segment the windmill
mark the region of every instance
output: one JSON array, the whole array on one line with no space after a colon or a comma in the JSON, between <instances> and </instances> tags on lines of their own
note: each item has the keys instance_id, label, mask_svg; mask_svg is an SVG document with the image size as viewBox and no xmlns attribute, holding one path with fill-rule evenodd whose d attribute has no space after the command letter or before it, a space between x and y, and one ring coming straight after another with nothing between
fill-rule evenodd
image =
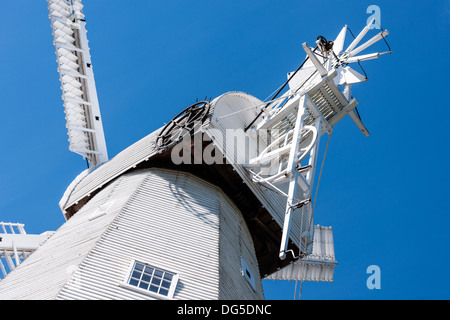
<instances>
[{"instance_id":1,"label":"windmill","mask_svg":"<svg viewBox=\"0 0 450 320\"><path fill-rule=\"evenodd\" d=\"M86 27L81 0L48 0L69 139L69 149L89 161L89 168L78 175L66 190L59 205L67 221L0 283L0 299L264 299L261 279L332 281L335 262L332 228L314 225L314 188L320 181L321 174L316 172L321 138L324 134L330 136L335 125L348 113L364 134L369 135L355 109L358 103L351 93L352 85L366 81L366 77L348 66L353 63L376 58L388 52L357 56L361 51L388 35L386 30L357 47L370 28L364 28L347 49L343 49L347 29L346 25L333 42L319 36L314 49L303 43L306 58L297 70L288 74L287 80L267 102L243 92L229 92L215 98L197 102L182 111L166 124L119 153L113 159L108 158L86 34ZM21 287L17 279L28 278L26 286Z\"/></svg>"}]
</instances>

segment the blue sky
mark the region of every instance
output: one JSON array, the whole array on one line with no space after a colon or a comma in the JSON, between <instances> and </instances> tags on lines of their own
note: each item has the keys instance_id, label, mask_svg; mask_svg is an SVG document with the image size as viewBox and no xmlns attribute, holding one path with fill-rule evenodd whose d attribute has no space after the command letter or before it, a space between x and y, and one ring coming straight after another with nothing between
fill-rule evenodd
<instances>
[{"instance_id":1,"label":"blue sky","mask_svg":"<svg viewBox=\"0 0 450 320\"><path fill-rule=\"evenodd\" d=\"M394 54L362 63L370 81L353 87L353 94L359 101L358 111L372 135L365 138L349 118L335 126L325 165L315 212L316 223L333 227L337 261L334 283L304 283L302 299L450 299L448 269L449 261L448 229L450 224L448 126L449 110L447 64L449 48L450 1L267 1L204 0L188 1L85 1L88 35L108 148L111 157L156 129L198 98L215 97L229 91L245 91L263 100L285 81L287 72L294 71L305 57L300 45L304 42L312 45L319 34L333 40L346 23L355 34L363 28L368 17L367 6L374 4L380 6L382 26L390 31L388 41ZM81 157L69 152L56 61L45 0L0 1L0 75L1 104L0 131L2 150L0 161L0 221L24 223L29 234L57 229L64 221L58 203L67 186L87 166ZM293 299L295 282L270 282L264 282L266 299ZM381 290L368 290L366 268L375 264L381 269ZM375 47L384 52L383 42Z\"/></svg>"}]
</instances>

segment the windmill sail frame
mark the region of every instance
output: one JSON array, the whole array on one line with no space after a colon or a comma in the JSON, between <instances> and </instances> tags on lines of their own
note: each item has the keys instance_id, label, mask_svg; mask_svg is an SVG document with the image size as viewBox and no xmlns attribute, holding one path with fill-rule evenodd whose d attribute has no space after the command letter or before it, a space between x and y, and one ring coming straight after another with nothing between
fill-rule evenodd
<instances>
[{"instance_id":1,"label":"windmill sail frame","mask_svg":"<svg viewBox=\"0 0 450 320\"><path fill-rule=\"evenodd\" d=\"M108 156L100 110L94 76L87 36L86 25L82 11L83 6L80 0L47 0L53 35L61 84L62 94L66 116L66 126L68 130L69 150L81 155L88 160L92 167L108 161Z\"/></svg>"}]
</instances>

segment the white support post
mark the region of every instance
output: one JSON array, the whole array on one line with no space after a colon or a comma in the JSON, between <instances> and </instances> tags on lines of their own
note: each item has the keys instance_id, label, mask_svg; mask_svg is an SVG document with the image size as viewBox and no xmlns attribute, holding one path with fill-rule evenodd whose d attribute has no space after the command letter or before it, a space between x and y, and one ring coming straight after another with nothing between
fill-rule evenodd
<instances>
[{"instance_id":1,"label":"white support post","mask_svg":"<svg viewBox=\"0 0 450 320\"><path fill-rule=\"evenodd\" d=\"M16 246L14 241L12 241L12 244L14 256L16 264L17 267L20 263L20 261Z\"/></svg>"},{"instance_id":2,"label":"white support post","mask_svg":"<svg viewBox=\"0 0 450 320\"><path fill-rule=\"evenodd\" d=\"M308 165L312 166L311 167L306 176L306 180L310 186L308 191L308 195L311 199L315 175L315 171L317 163L318 153L319 150L322 126L323 121L327 121L321 116L315 119L315 126L319 133L316 140L314 148L311 151ZM305 230L311 234L314 230L313 225L313 216L312 200L308 204L308 214L309 212L308 222L309 230Z\"/></svg>"},{"instance_id":3,"label":"white support post","mask_svg":"<svg viewBox=\"0 0 450 320\"><path fill-rule=\"evenodd\" d=\"M22 224L18 224L17 227L21 235L22 234L26 234L26 232L24 228L24 225Z\"/></svg>"},{"instance_id":4,"label":"white support post","mask_svg":"<svg viewBox=\"0 0 450 320\"><path fill-rule=\"evenodd\" d=\"M283 261L286 257L286 252L288 245L290 224L291 222L291 216L293 212L293 207L294 197L298 185L297 180L299 174L296 167L301 138L301 134L303 126L303 116L305 111L306 105L306 97L302 96L299 104L295 127L294 126L294 130L287 168L290 175L289 188L286 206L286 210L284 220L282 237L281 242L279 256Z\"/></svg>"},{"instance_id":5,"label":"white support post","mask_svg":"<svg viewBox=\"0 0 450 320\"><path fill-rule=\"evenodd\" d=\"M317 58L316 56L311 50L307 44L308 43L303 43L302 46L309 58L312 62L322 77L326 76L328 73L328 72L322 64Z\"/></svg>"},{"instance_id":6,"label":"white support post","mask_svg":"<svg viewBox=\"0 0 450 320\"><path fill-rule=\"evenodd\" d=\"M10 270L11 271L15 269L15 266L13 260L11 258L9 253L5 251L5 252L4 256L7 263L8 267Z\"/></svg>"},{"instance_id":7,"label":"white support post","mask_svg":"<svg viewBox=\"0 0 450 320\"><path fill-rule=\"evenodd\" d=\"M362 122L360 118L359 118L354 109L353 107L348 113L351 118L362 132L365 136L369 136L370 134L368 130ZM345 85L344 87L343 94L345 98L349 101L351 101L352 95L352 85Z\"/></svg>"},{"instance_id":8,"label":"white support post","mask_svg":"<svg viewBox=\"0 0 450 320\"><path fill-rule=\"evenodd\" d=\"M6 277L7 273L5 268L1 260L1 259L0 260L0 271L2 272L3 276L3 278ZM0 258L1 258L2 256L0 253Z\"/></svg>"}]
</instances>

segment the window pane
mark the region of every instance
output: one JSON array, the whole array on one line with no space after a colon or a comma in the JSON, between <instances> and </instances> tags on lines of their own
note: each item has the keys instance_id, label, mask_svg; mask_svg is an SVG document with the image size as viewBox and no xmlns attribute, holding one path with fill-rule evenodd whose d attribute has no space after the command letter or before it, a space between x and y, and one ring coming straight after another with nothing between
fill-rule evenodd
<instances>
[{"instance_id":1,"label":"window pane","mask_svg":"<svg viewBox=\"0 0 450 320\"><path fill-rule=\"evenodd\" d=\"M153 285L159 286L161 282L161 279L155 278L153 278L152 282L152 286Z\"/></svg>"},{"instance_id":2,"label":"window pane","mask_svg":"<svg viewBox=\"0 0 450 320\"><path fill-rule=\"evenodd\" d=\"M132 276L134 278L140 279L139 278L141 277L141 273L137 271L133 271Z\"/></svg>"},{"instance_id":3,"label":"window pane","mask_svg":"<svg viewBox=\"0 0 450 320\"><path fill-rule=\"evenodd\" d=\"M144 273L141 280L146 282L150 282L151 276Z\"/></svg>"},{"instance_id":4,"label":"window pane","mask_svg":"<svg viewBox=\"0 0 450 320\"><path fill-rule=\"evenodd\" d=\"M170 287L170 283L171 282L167 281L164 280L161 285L163 288L169 289Z\"/></svg>"},{"instance_id":5,"label":"window pane","mask_svg":"<svg viewBox=\"0 0 450 320\"><path fill-rule=\"evenodd\" d=\"M141 282L139 285L139 287L143 289L147 289L149 285L149 284L145 282Z\"/></svg>"},{"instance_id":6,"label":"window pane","mask_svg":"<svg viewBox=\"0 0 450 320\"><path fill-rule=\"evenodd\" d=\"M168 294L168 290L161 288L159 292L161 294L167 296Z\"/></svg>"},{"instance_id":7,"label":"window pane","mask_svg":"<svg viewBox=\"0 0 450 320\"><path fill-rule=\"evenodd\" d=\"M155 271L154 275L160 278L162 278L163 274L163 272L159 270L154 269L156 270Z\"/></svg>"},{"instance_id":8,"label":"window pane","mask_svg":"<svg viewBox=\"0 0 450 320\"><path fill-rule=\"evenodd\" d=\"M164 277L164 281L165 280L171 281L172 279L172 275L167 273L165 273Z\"/></svg>"},{"instance_id":9,"label":"window pane","mask_svg":"<svg viewBox=\"0 0 450 320\"><path fill-rule=\"evenodd\" d=\"M145 266L139 263L136 263L134 269L137 270L142 271L144 267Z\"/></svg>"},{"instance_id":10,"label":"window pane","mask_svg":"<svg viewBox=\"0 0 450 320\"><path fill-rule=\"evenodd\" d=\"M150 267L146 266L145 271L144 272L150 275L152 275L154 269Z\"/></svg>"},{"instance_id":11,"label":"window pane","mask_svg":"<svg viewBox=\"0 0 450 320\"><path fill-rule=\"evenodd\" d=\"M156 286L151 285L150 287L150 291L157 293L159 288Z\"/></svg>"},{"instance_id":12,"label":"window pane","mask_svg":"<svg viewBox=\"0 0 450 320\"><path fill-rule=\"evenodd\" d=\"M139 280L132 278L131 278L129 282L129 284L134 285L132 286L137 286L139 282Z\"/></svg>"}]
</instances>

